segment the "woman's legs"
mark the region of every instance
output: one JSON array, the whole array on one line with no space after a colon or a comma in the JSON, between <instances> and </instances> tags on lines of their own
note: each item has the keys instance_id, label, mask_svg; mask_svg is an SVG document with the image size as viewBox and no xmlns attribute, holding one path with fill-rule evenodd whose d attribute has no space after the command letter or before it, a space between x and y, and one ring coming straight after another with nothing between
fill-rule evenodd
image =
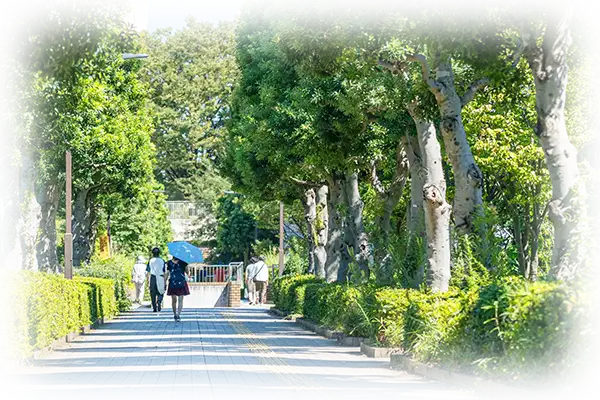
<instances>
[{"instance_id":1,"label":"woman's legs","mask_svg":"<svg viewBox=\"0 0 600 400\"><path fill-rule=\"evenodd\" d=\"M172 306L173 314L176 315L177 315L176 309L177 305L177 296L173 295L171 296L172 300Z\"/></svg>"},{"instance_id":2,"label":"woman's legs","mask_svg":"<svg viewBox=\"0 0 600 400\"><path fill-rule=\"evenodd\" d=\"M183 306L183 302L184 296L178 296L179 301L178 306L178 310L177 315L180 316L182 311Z\"/></svg>"}]
</instances>

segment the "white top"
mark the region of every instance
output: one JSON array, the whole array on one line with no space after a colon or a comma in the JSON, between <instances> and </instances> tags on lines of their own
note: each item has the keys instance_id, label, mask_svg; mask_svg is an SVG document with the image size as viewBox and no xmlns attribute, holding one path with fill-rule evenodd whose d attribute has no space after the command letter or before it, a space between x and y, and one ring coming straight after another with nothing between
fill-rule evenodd
<instances>
[{"instance_id":1,"label":"white top","mask_svg":"<svg viewBox=\"0 0 600 400\"><path fill-rule=\"evenodd\" d=\"M255 276L253 280L260 281L268 281L268 268L266 264L262 261L259 261L253 265L253 269L251 277Z\"/></svg>"},{"instance_id":2,"label":"white top","mask_svg":"<svg viewBox=\"0 0 600 400\"><path fill-rule=\"evenodd\" d=\"M247 278L248 280L252 280L256 272L255 267L256 264L254 263L250 264L249 264L246 269Z\"/></svg>"},{"instance_id":3,"label":"white top","mask_svg":"<svg viewBox=\"0 0 600 400\"><path fill-rule=\"evenodd\" d=\"M162 258L158 257L156 258L151 258L148 264L149 269L148 271L151 275L160 276L164 276L165 270L165 262Z\"/></svg>"},{"instance_id":4,"label":"white top","mask_svg":"<svg viewBox=\"0 0 600 400\"><path fill-rule=\"evenodd\" d=\"M142 283L145 281L146 271L146 264L142 263L136 263L133 268L132 275L132 281L135 283Z\"/></svg>"}]
</instances>

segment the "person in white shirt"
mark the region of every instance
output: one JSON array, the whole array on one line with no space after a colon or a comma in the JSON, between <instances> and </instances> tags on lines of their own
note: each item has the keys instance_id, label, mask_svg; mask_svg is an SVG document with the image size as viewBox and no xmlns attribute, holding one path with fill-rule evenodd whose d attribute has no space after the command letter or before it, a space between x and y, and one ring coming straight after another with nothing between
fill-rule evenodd
<instances>
[{"instance_id":1,"label":"person in white shirt","mask_svg":"<svg viewBox=\"0 0 600 400\"><path fill-rule=\"evenodd\" d=\"M264 257L259 257L259 261L254 264L254 281L256 293L256 302L259 304L266 304L266 297L268 281L268 267L264 261Z\"/></svg>"},{"instance_id":2,"label":"person in white shirt","mask_svg":"<svg viewBox=\"0 0 600 400\"><path fill-rule=\"evenodd\" d=\"M136 262L133 267L132 274L132 281L135 286L136 293L134 302L141 304L143 299L144 290L146 278L146 265L142 256L138 256Z\"/></svg>"},{"instance_id":3,"label":"person in white shirt","mask_svg":"<svg viewBox=\"0 0 600 400\"><path fill-rule=\"evenodd\" d=\"M250 263L247 267L246 272L246 279L245 279L248 291L248 296L249 304L252 305L256 304L256 290L253 278L255 274L255 263L259 260L255 257L250 258Z\"/></svg>"},{"instance_id":4,"label":"person in white shirt","mask_svg":"<svg viewBox=\"0 0 600 400\"><path fill-rule=\"evenodd\" d=\"M166 288L166 283L164 278L165 272L165 262L159 255L160 251L156 246L152 251L153 256L148 263L146 269L148 277L148 281L153 312L161 312L163 296Z\"/></svg>"}]
</instances>

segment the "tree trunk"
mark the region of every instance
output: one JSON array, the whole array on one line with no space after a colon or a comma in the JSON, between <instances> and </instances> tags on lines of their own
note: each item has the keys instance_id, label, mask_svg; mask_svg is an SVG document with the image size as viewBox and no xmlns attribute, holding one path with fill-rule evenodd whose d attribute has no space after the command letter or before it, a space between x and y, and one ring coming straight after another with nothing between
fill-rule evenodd
<instances>
[{"instance_id":1,"label":"tree trunk","mask_svg":"<svg viewBox=\"0 0 600 400\"><path fill-rule=\"evenodd\" d=\"M21 260L20 265L22 269L33 270L38 270L37 261L35 253L37 234L40 225L41 215L41 207L35 195L35 183L37 178L36 167L33 158L29 152L25 150L21 170L19 176L20 185L19 190L19 201L21 205L21 217L19 221L17 231L20 249Z\"/></svg>"},{"instance_id":2,"label":"tree trunk","mask_svg":"<svg viewBox=\"0 0 600 400\"><path fill-rule=\"evenodd\" d=\"M446 183L443 170L441 151L433 123L419 118L413 109L409 109L416 124L419 147L422 157L422 164L425 175L425 183L422 190L423 205L425 218L425 225L427 241L427 260L428 264L427 275L427 283L433 292L444 292L448 289L450 277L450 238L449 227L451 207L446 201Z\"/></svg>"},{"instance_id":3,"label":"tree trunk","mask_svg":"<svg viewBox=\"0 0 600 400\"><path fill-rule=\"evenodd\" d=\"M421 252L421 247L416 245L418 240L423 240L425 236L425 229L423 193L423 188L425 184L426 174L422 161L422 156L418 137L414 136L404 136L406 152L408 159L411 182L411 193L410 202L408 206L407 220L408 238L410 246L407 250L407 254L415 254L415 252ZM417 288L423 281L425 270L425 266L422 262L417 265L413 265L411 270L407 271L410 287ZM422 259L422 257L410 257L414 259Z\"/></svg>"},{"instance_id":4,"label":"tree trunk","mask_svg":"<svg viewBox=\"0 0 600 400\"><path fill-rule=\"evenodd\" d=\"M315 251L316 265L316 273L317 277L322 278L326 277L325 271L327 258L327 252L326 248L328 236L328 211L327 202L328 188L326 185L322 185L317 191L316 198L316 234L316 247Z\"/></svg>"},{"instance_id":5,"label":"tree trunk","mask_svg":"<svg viewBox=\"0 0 600 400\"><path fill-rule=\"evenodd\" d=\"M53 177L50 182L40 187L38 191L38 199L41 209L41 216L36 247L37 260L39 270L50 272L62 272L62 266L58 264L56 234L56 215L60 198L61 190L57 177Z\"/></svg>"},{"instance_id":6,"label":"tree trunk","mask_svg":"<svg viewBox=\"0 0 600 400\"><path fill-rule=\"evenodd\" d=\"M551 269L549 274L553 279L569 280L575 277L582 258L578 225L584 221L584 208L580 204L580 192L585 189L579 179L576 150L570 141L566 129L564 112L568 74L567 61L568 50L571 42L569 25L571 13L567 13L553 16L547 25L541 48L536 44L536 37L526 32L521 36L525 45L524 52L534 77L536 96L537 125L535 131L539 138L545 157L552 185L552 197L549 207L549 217L554 227L554 244Z\"/></svg>"},{"instance_id":7,"label":"tree trunk","mask_svg":"<svg viewBox=\"0 0 600 400\"><path fill-rule=\"evenodd\" d=\"M386 242L392 230L391 220L393 212L402 195L406 181L408 167L409 163L406 152L405 143L400 139L396 149L396 165L392 182L386 192L380 193L380 195L384 197L383 208L383 214L381 220L381 226Z\"/></svg>"},{"instance_id":8,"label":"tree trunk","mask_svg":"<svg viewBox=\"0 0 600 400\"><path fill-rule=\"evenodd\" d=\"M96 221L95 214L89 189L84 189L76 193L73 209L73 266L81 266L81 264L89 261L93 252L95 237L95 227Z\"/></svg>"},{"instance_id":9,"label":"tree trunk","mask_svg":"<svg viewBox=\"0 0 600 400\"><path fill-rule=\"evenodd\" d=\"M316 226L315 226L317 217L316 204L316 195L314 189L311 188L306 190L302 199L302 203L304 208L307 227L306 237L308 246L308 274L315 274L316 242Z\"/></svg>"},{"instance_id":10,"label":"tree trunk","mask_svg":"<svg viewBox=\"0 0 600 400\"><path fill-rule=\"evenodd\" d=\"M332 282L337 281L340 267L343 247L342 235L343 221L339 206L343 204L341 179L337 174L333 174L329 179L329 200L327 203L328 225L327 250L327 257L325 267L325 273L327 282Z\"/></svg>"},{"instance_id":11,"label":"tree trunk","mask_svg":"<svg viewBox=\"0 0 600 400\"><path fill-rule=\"evenodd\" d=\"M2 190L2 201L4 204L4 217L2 221L2 266L8 269L17 271L23 267L23 250L21 237L25 228L25 223L21 209L21 204L19 200L19 179L21 171L19 168L7 168L2 173L2 183L0 187Z\"/></svg>"},{"instance_id":12,"label":"tree trunk","mask_svg":"<svg viewBox=\"0 0 600 400\"><path fill-rule=\"evenodd\" d=\"M354 259L358 264L360 270L364 272L367 278L369 274L368 263L370 252L367 234L364 229L363 218L364 203L361 198L359 190L358 177L358 173L351 173L346 176L343 186L348 208L347 221L347 228L345 231L349 237L345 237L344 240L348 247L353 249Z\"/></svg>"},{"instance_id":13,"label":"tree trunk","mask_svg":"<svg viewBox=\"0 0 600 400\"><path fill-rule=\"evenodd\" d=\"M444 141L446 153L452 166L455 184L455 194L452 208L455 221L455 225L459 232L470 232L474 230L473 219L480 210L482 203L482 196L483 176L474 159L465 132L461 114L462 106L460 98L457 94L454 85L454 77L451 62L439 64L436 73L438 81L443 82L445 89L440 91L436 97L441 117L440 128Z\"/></svg>"}]
</instances>

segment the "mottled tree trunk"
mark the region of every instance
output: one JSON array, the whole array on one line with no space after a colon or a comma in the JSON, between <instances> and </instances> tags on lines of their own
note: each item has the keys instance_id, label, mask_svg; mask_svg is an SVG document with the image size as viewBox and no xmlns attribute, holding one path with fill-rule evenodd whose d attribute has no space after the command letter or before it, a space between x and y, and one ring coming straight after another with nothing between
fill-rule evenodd
<instances>
[{"instance_id":1,"label":"mottled tree trunk","mask_svg":"<svg viewBox=\"0 0 600 400\"><path fill-rule=\"evenodd\" d=\"M570 21L570 12L550 16L544 35L543 41L540 48L536 42L537 38L529 32L523 32L524 52L534 77L536 96L537 125L535 131L539 138L545 157L552 185L552 197L549 207L549 217L554 227L554 244L550 276L556 279L570 280L575 277L583 258L579 225L584 221L584 208L579 197L584 189L583 185L579 180L576 151L569 139L565 123L564 109L565 105L568 72L567 63L568 50L571 42L569 25Z\"/></svg>"},{"instance_id":2,"label":"mottled tree trunk","mask_svg":"<svg viewBox=\"0 0 600 400\"><path fill-rule=\"evenodd\" d=\"M56 215L60 198L61 191L61 187L58 182L58 178L54 177L51 181L39 188L37 197L41 208L41 216L36 247L37 263L40 270L51 272L62 272L62 268L58 263L56 238L57 234L56 229Z\"/></svg>"},{"instance_id":3,"label":"mottled tree trunk","mask_svg":"<svg viewBox=\"0 0 600 400\"><path fill-rule=\"evenodd\" d=\"M426 172L423 165L423 161L418 137L414 136L405 136L404 141L409 164L409 168L411 180L411 193L407 216L408 242L410 246L407 250L407 253L422 252L421 247L417 245L419 240L424 240L425 234L425 229L423 193L423 188L425 184ZM423 282L425 271L425 266L422 262L417 265L413 265L411 270L407 272L410 286L416 288Z\"/></svg>"},{"instance_id":4,"label":"mottled tree trunk","mask_svg":"<svg viewBox=\"0 0 600 400\"><path fill-rule=\"evenodd\" d=\"M25 228L25 223L21 209L21 204L19 198L19 178L22 171L18 168L9 168L2 171L2 183L0 187L2 190L2 201L4 204L4 217L2 221L2 266L11 270L20 270L23 266L23 250L21 236Z\"/></svg>"},{"instance_id":5,"label":"mottled tree trunk","mask_svg":"<svg viewBox=\"0 0 600 400\"><path fill-rule=\"evenodd\" d=\"M471 85L461 98L457 93L454 82L454 74L450 60L439 62L436 67L436 79L430 78L429 66L423 56L419 55L411 57L411 60L421 62L423 77L430 90L435 96L441 118L440 129L444 140L445 150L453 170L455 185L455 192L453 210L455 225L459 232L468 233L474 230L474 217L481 212L483 177L481 172L475 161L469 144L467 140L461 114L462 107L471 101L477 89L485 85L487 81L483 79Z\"/></svg>"},{"instance_id":6,"label":"mottled tree trunk","mask_svg":"<svg viewBox=\"0 0 600 400\"><path fill-rule=\"evenodd\" d=\"M328 182L329 195L329 199L327 203L328 225L327 252L327 257L325 267L325 273L327 282L332 282L337 281L340 267L343 247L343 240L342 236L343 224L343 219L339 208L343 204L342 191L342 180L340 176L333 173Z\"/></svg>"},{"instance_id":7,"label":"mottled tree trunk","mask_svg":"<svg viewBox=\"0 0 600 400\"><path fill-rule=\"evenodd\" d=\"M85 189L77 192L73 207L73 266L81 266L81 264L89 261L93 253L96 233L96 217L93 205L93 200L89 189Z\"/></svg>"},{"instance_id":8,"label":"mottled tree trunk","mask_svg":"<svg viewBox=\"0 0 600 400\"><path fill-rule=\"evenodd\" d=\"M316 198L316 246L315 253L316 275L321 278L325 278L326 276L325 269L326 271L327 252L326 247L328 239L328 209L327 204L328 188L325 184L317 189Z\"/></svg>"},{"instance_id":9,"label":"mottled tree trunk","mask_svg":"<svg viewBox=\"0 0 600 400\"><path fill-rule=\"evenodd\" d=\"M35 195L35 183L37 179L36 168L33 158L29 152L25 150L19 177L19 200L21 208L21 217L18 224L17 232L19 241L21 261L21 269L34 270L38 269L35 253L37 235L41 217L41 207Z\"/></svg>"},{"instance_id":10,"label":"mottled tree trunk","mask_svg":"<svg viewBox=\"0 0 600 400\"><path fill-rule=\"evenodd\" d=\"M315 274L316 242L316 220L317 216L316 205L316 195L314 189L310 188L304 192L304 195L302 199L302 203L304 208L307 227L306 238L308 246L308 274Z\"/></svg>"},{"instance_id":11,"label":"mottled tree trunk","mask_svg":"<svg viewBox=\"0 0 600 400\"><path fill-rule=\"evenodd\" d=\"M343 191L346 199L347 209L346 222L347 228L345 231L346 234L344 240L348 248L353 248L354 258L359 267L368 277L369 273L368 263L370 252L367 234L364 229L363 217L364 203L361 198L359 190L358 173L352 173L346 175L343 185ZM343 279L344 275L339 277Z\"/></svg>"},{"instance_id":12,"label":"mottled tree trunk","mask_svg":"<svg viewBox=\"0 0 600 400\"><path fill-rule=\"evenodd\" d=\"M450 238L449 227L451 208L446 201L446 183L443 171L441 152L440 146L436 136L436 131L432 122L420 118L413 109L409 109L415 122L425 180L422 192L422 198L424 211L427 242L427 260L428 264L427 275L427 283L433 292L444 292L448 289L450 277Z\"/></svg>"}]
</instances>

